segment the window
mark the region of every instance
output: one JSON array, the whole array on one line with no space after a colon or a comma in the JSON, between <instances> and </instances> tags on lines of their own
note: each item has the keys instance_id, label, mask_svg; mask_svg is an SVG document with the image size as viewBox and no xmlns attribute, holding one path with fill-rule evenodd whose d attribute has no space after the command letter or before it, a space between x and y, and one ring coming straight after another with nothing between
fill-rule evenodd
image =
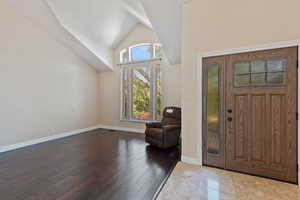
<instances>
[{"instance_id":1,"label":"window","mask_svg":"<svg viewBox=\"0 0 300 200\"><path fill-rule=\"evenodd\" d=\"M128 56L128 51L129 50L125 49L121 51L120 54L120 61L121 63L125 63L129 61Z\"/></svg>"},{"instance_id":2,"label":"window","mask_svg":"<svg viewBox=\"0 0 300 200\"><path fill-rule=\"evenodd\" d=\"M150 59L161 58L163 57L163 54L162 49L160 44L154 44L144 43L146 44L141 44L132 46L127 49L123 49L120 53L120 63L136 62L150 60Z\"/></svg>"},{"instance_id":3,"label":"window","mask_svg":"<svg viewBox=\"0 0 300 200\"><path fill-rule=\"evenodd\" d=\"M257 60L253 61L236 63L235 65L235 69L234 76L235 87L239 87L260 86L271 86L282 85L285 83L286 63L286 59L284 59L278 58L280 59L264 60Z\"/></svg>"},{"instance_id":4,"label":"window","mask_svg":"<svg viewBox=\"0 0 300 200\"><path fill-rule=\"evenodd\" d=\"M154 59L157 58L162 58L162 52L160 44L139 44L131 47L120 52L121 70L122 74L121 78L122 88L122 98L121 119L131 121L155 121L161 119L162 100L161 99L161 80L160 59Z\"/></svg>"},{"instance_id":5,"label":"window","mask_svg":"<svg viewBox=\"0 0 300 200\"><path fill-rule=\"evenodd\" d=\"M131 47L130 50L131 61L134 62L149 60L153 58L153 52L152 45L146 44L147 45L142 45Z\"/></svg>"}]
</instances>

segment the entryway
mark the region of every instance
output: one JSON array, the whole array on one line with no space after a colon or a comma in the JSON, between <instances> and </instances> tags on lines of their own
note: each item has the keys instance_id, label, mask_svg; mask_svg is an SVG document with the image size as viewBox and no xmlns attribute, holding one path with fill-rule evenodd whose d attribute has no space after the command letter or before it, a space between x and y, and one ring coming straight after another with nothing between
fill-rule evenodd
<instances>
[{"instance_id":1,"label":"entryway","mask_svg":"<svg viewBox=\"0 0 300 200\"><path fill-rule=\"evenodd\" d=\"M203 163L206 165L272 178L297 184L297 71L298 47L290 47L284 48L228 55L204 58L203 61Z\"/></svg>"}]
</instances>

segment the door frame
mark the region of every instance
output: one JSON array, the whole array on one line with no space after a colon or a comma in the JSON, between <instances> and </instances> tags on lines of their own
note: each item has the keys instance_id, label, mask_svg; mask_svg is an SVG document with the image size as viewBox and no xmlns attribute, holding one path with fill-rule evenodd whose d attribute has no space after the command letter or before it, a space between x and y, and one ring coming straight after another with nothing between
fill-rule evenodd
<instances>
[{"instance_id":1,"label":"door frame","mask_svg":"<svg viewBox=\"0 0 300 200\"><path fill-rule=\"evenodd\" d=\"M193 159L194 158L182 158L182 160L194 164L203 165L203 154L202 147L203 143L202 139L203 135L202 133L203 111L203 95L202 97L203 91L203 81L202 66L202 62L203 58L208 57L219 56L257 51L274 49L290 47L298 47L298 59L300 59L300 40L291 40L293 41L280 42L254 46L250 47L228 49L219 51L215 51L199 53L197 57L196 73L197 79L197 89L196 93L197 97L197 106L196 104L197 115L196 119L197 123L197 158ZM300 146L299 148L300 140L300 130L298 127L300 127L300 120L297 120L297 158L298 164L300 164ZM298 80L300 77L300 70L298 70L297 79L297 112L300 113L300 107L299 109L300 101L300 80ZM298 185L300 185L300 174L298 170ZM298 62L298 68L300 68L300 62Z\"/></svg>"}]
</instances>

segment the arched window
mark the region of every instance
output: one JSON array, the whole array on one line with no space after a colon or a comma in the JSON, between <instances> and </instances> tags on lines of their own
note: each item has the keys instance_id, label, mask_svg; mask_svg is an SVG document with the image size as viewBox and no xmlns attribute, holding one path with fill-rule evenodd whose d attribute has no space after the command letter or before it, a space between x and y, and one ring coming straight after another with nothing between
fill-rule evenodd
<instances>
[{"instance_id":1,"label":"arched window","mask_svg":"<svg viewBox=\"0 0 300 200\"><path fill-rule=\"evenodd\" d=\"M121 119L131 121L155 121L161 119L162 99L161 88L161 82L160 59L155 59L163 56L160 44L143 43L129 47L120 51L121 73L122 71L121 80L122 96L121 103Z\"/></svg>"},{"instance_id":2,"label":"arched window","mask_svg":"<svg viewBox=\"0 0 300 200\"><path fill-rule=\"evenodd\" d=\"M141 44L133 45L127 49L123 49L120 53L120 63L135 62L144 61L153 59L158 58L162 58L163 54L162 53L161 45L156 43L153 44L149 43L143 43Z\"/></svg>"}]
</instances>

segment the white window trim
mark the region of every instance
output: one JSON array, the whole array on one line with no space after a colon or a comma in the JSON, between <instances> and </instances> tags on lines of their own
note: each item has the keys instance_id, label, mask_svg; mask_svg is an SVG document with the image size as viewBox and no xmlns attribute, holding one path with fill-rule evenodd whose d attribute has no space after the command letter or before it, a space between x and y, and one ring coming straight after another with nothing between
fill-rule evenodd
<instances>
[{"instance_id":1,"label":"white window trim","mask_svg":"<svg viewBox=\"0 0 300 200\"><path fill-rule=\"evenodd\" d=\"M156 47L161 47L162 45L158 43L154 43L153 46L153 57L156 58Z\"/></svg>"},{"instance_id":2,"label":"white window trim","mask_svg":"<svg viewBox=\"0 0 300 200\"><path fill-rule=\"evenodd\" d=\"M127 52L127 49L124 49L120 51L120 63L124 62L123 61L123 56L124 52Z\"/></svg>"},{"instance_id":3,"label":"white window trim","mask_svg":"<svg viewBox=\"0 0 300 200\"><path fill-rule=\"evenodd\" d=\"M156 48L157 46L161 47L161 44L157 43L139 43L134 45L133 45L120 51L120 64L117 65L120 67L129 67L133 68L142 67L143 64L148 65L152 65L150 66L157 65L161 66L162 60L162 58L155 58L156 56ZM129 77L129 86L130 84L129 91L130 95L129 96L128 95L130 104L129 109L129 119L127 119L123 116L124 106L123 84L123 75L124 71L123 69L119 70L121 71L120 76L120 92L121 96L120 100L120 121L125 121L141 123L157 121L159 120L155 120L156 114L156 101L154 100L156 97L156 89L155 85L157 77L156 78L155 72L155 68L151 70L151 73L155 80L150 82L151 91L155 90L152 92L151 101L152 112L153 116L152 120L141 120L133 118L132 115L133 106L132 99L132 73ZM141 61L132 61L132 57L131 52L132 48L134 48L140 46L144 46L147 45L152 46L152 59L145 60ZM123 59L123 53L125 52L128 51L128 62L124 63L122 63ZM161 89L161 100L162 108L164 103L163 98L163 86ZM162 83L163 77L162 70L162 68L160 72L161 74L160 82Z\"/></svg>"},{"instance_id":4,"label":"white window trim","mask_svg":"<svg viewBox=\"0 0 300 200\"><path fill-rule=\"evenodd\" d=\"M156 94L156 86L155 88L156 83L156 79L157 79L155 71L157 65L161 66L161 60L163 59L153 59L145 61L133 63L135 62L120 64L118 65L122 68L127 67L131 68L129 72L126 73L132 73L134 69L140 68L144 67L143 64L152 66L151 72L150 72L154 78L154 79L150 84L151 91L155 91L150 93L152 93L151 100L152 106L151 104L152 112L152 119L150 120L141 120L137 119L132 116L133 109L132 94L133 96L132 89L132 82L133 75L131 74L129 76L129 96L128 94L129 100L129 107L128 114L129 114L128 118L124 117L123 114L124 108L123 79L124 71L123 69L119 70L121 71L120 76L120 83L121 81L120 88L121 99L120 104L120 121L124 121L142 123L157 121L159 121L155 119L156 115L156 100L155 102ZM161 103L163 106L163 95L161 95ZM162 75L161 73L161 78L160 82L162 82ZM161 94L163 92L162 88L161 90Z\"/></svg>"}]
</instances>

